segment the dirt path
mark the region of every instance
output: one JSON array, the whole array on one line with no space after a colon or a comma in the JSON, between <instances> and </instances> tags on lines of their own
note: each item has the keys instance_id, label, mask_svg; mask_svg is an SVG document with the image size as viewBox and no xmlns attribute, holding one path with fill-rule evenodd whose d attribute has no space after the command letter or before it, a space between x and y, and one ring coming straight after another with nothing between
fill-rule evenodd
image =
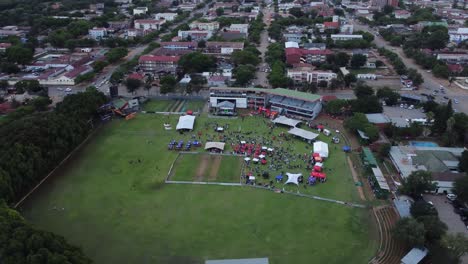
<instances>
[{"instance_id":1,"label":"dirt path","mask_svg":"<svg viewBox=\"0 0 468 264\"><path fill-rule=\"evenodd\" d=\"M215 156L212 165L209 177L208 179L211 181L216 179L218 175L218 171L221 163L222 157L223 156Z\"/></svg>"},{"instance_id":2,"label":"dirt path","mask_svg":"<svg viewBox=\"0 0 468 264\"><path fill-rule=\"evenodd\" d=\"M209 156L207 155L202 155L202 158L200 163L198 167L196 172L196 176L195 181L202 181L204 176L204 174L208 166L209 162Z\"/></svg>"},{"instance_id":3,"label":"dirt path","mask_svg":"<svg viewBox=\"0 0 468 264\"><path fill-rule=\"evenodd\" d=\"M352 173L353 179L355 183L360 181L359 180L357 173L354 168L353 164L350 158L348 156L347 158L348 164ZM356 186L361 200L365 201L366 199L364 194L363 187L361 186Z\"/></svg>"}]
</instances>

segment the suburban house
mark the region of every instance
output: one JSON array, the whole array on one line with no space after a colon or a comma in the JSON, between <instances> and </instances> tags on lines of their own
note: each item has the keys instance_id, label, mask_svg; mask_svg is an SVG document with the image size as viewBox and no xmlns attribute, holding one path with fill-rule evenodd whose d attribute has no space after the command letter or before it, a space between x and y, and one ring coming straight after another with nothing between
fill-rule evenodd
<instances>
[{"instance_id":1,"label":"suburban house","mask_svg":"<svg viewBox=\"0 0 468 264\"><path fill-rule=\"evenodd\" d=\"M146 14L148 12L148 8L146 7L137 7L133 9L133 15L137 15Z\"/></svg>"},{"instance_id":2,"label":"suburban house","mask_svg":"<svg viewBox=\"0 0 468 264\"><path fill-rule=\"evenodd\" d=\"M248 35L248 32L249 24L231 24L227 29L228 31L232 31L237 32L235 31Z\"/></svg>"},{"instance_id":3,"label":"suburban house","mask_svg":"<svg viewBox=\"0 0 468 264\"><path fill-rule=\"evenodd\" d=\"M411 15L412 14L408 11L404 10L395 10L394 13L395 18L398 19L406 19L410 17Z\"/></svg>"},{"instance_id":4,"label":"suburban house","mask_svg":"<svg viewBox=\"0 0 468 264\"><path fill-rule=\"evenodd\" d=\"M214 31L219 29L219 22L201 22L195 21L189 24L190 29L195 30L199 30Z\"/></svg>"},{"instance_id":5,"label":"suburban house","mask_svg":"<svg viewBox=\"0 0 468 264\"><path fill-rule=\"evenodd\" d=\"M101 28L95 27L93 28L88 30L88 34L90 38L95 40L99 40L106 37L107 35L107 29L105 28Z\"/></svg>"},{"instance_id":6,"label":"suburban house","mask_svg":"<svg viewBox=\"0 0 468 264\"><path fill-rule=\"evenodd\" d=\"M0 43L0 53L5 53L7 48L11 47L13 45L10 43Z\"/></svg>"},{"instance_id":7,"label":"suburban house","mask_svg":"<svg viewBox=\"0 0 468 264\"><path fill-rule=\"evenodd\" d=\"M206 44L205 53L209 54L230 55L235 51L238 50L243 50L244 46L244 42L217 42L208 41Z\"/></svg>"},{"instance_id":8,"label":"suburban house","mask_svg":"<svg viewBox=\"0 0 468 264\"><path fill-rule=\"evenodd\" d=\"M292 79L295 83L299 84L306 83L312 83L318 85L322 81L326 82L327 86L330 84L331 80L337 78L337 74L330 71L322 71L314 70L310 67L295 67L297 68L288 69L287 72L287 76Z\"/></svg>"},{"instance_id":9,"label":"suburban house","mask_svg":"<svg viewBox=\"0 0 468 264\"><path fill-rule=\"evenodd\" d=\"M141 30L148 31L159 30L162 24L163 24L167 21L163 20L145 19L138 19L134 21L134 28L139 29L143 29Z\"/></svg>"},{"instance_id":10,"label":"suburban house","mask_svg":"<svg viewBox=\"0 0 468 264\"><path fill-rule=\"evenodd\" d=\"M161 20L172 21L177 17L177 13L159 13L155 14L154 18L157 20Z\"/></svg>"},{"instance_id":11,"label":"suburban house","mask_svg":"<svg viewBox=\"0 0 468 264\"><path fill-rule=\"evenodd\" d=\"M345 41L357 39L363 39L363 37L362 35L358 35L340 34L332 34L331 37L332 40L335 41Z\"/></svg>"}]
</instances>

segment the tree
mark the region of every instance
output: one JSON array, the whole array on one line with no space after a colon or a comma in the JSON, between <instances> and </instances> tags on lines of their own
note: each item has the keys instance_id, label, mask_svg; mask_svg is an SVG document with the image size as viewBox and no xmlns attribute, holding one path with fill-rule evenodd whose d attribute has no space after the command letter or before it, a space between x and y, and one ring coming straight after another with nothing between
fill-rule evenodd
<instances>
[{"instance_id":1,"label":"tree","mask_svg":"<svg viewBox=\"0 0 468 264\"><path fill-rule=\"evenodd\" d=\"M430 32L430 34L426 41L425 40L425 45L429 48L434 50L435 49L441 49L445 48L447 43L448 43L449 37L449 36L446 29L442 30L437 30L433 32Z\"/></svg>"},{"instance_id":2,"label":"tree","mask_svg":"<svg viewBox=\"0 0 468 264\"><path fill-rule=\"evenodd\" d=\"M275 88L280 87L286 87L288 83L288 79L286 76L284 71L285 67L284 63L280 61L277 61L272 64L271 71L268 76L268 79L271 86Z\"/></svg>"},{"instance_id":3,"label":"tree","mask_svg":"<svg viewBox=\"0 0 468 264\"><path fill-rule=\"evenodd\" d=\"M354 93L357 98L361 98L370 96L374 95L374 90L370 86L363 84L358 84L354 89Z\"/></svg>"},{"instance_id":4,"label":"tree","mask_svg":"<svg viewBox=\"0 0 468 264\"><path fill-rule=\"evenodd\" d=\"M5 91L6 91L9 86L8 81L4 80L0 80L0 90Z\"/></svg>"},{"instance_id":5,"label":"tree","mask_svg":"<svg viewBox=\"0 0 468 264\"><path fill-rule=\"evenodd\" d=\"M400 99L400 94L397 92L393 90L388 87L384 87L380 89L379 89L376 94L379 99L384 100L387 105L391 106L397 104L399 99Z\"/></svg>"},{"instance_id":6,"label":"tree","mask_svg":"<svg viewBox=\"0 0 468 264\"><path fill-rule=\"evenodd\" d=\"M400 219L396 224L393 229L393 233L396 239L404 243L408 248L415 247L421 247L424 245L425 237L425 229L423 224L418 222L413 218L404 217Z\"/></svg>"},{"instance_id":7,"label":"tree","mask_svg":"<svg viewBox=\"0 0 468 264\"><path fill-rule=\"evenodd\" d=\"M340 67L344 67L349 64L348 63L350 59L350 57L347 53L343 52L338 52L335 57L336 66L337 64Z\"/></svg>"},{"instance_id":8,"label":"tree","mask_svg":"<svg viewBox=\"0 0 468 264\"><path fill-rule=\"evenodd\" d=\"M416 219L423 216L436 216L439 214L438 213L434 206L433 206L427 202L421 199L417 200L411 205L410 210L411 215Z\"/></svg>"},{"instance_id":9,"label":"tree","mask_svg":"<svg viewBox=\"0 0 468 264\"><path fill-rule=\"evenodd\" d=\"M413 172L407 177L403 179L401 188L401 192L411 196L415 199L419 199L423 193L435 190L436 184L432 182L432 176L430 172L419 170Z\"/></svg>"},{"instance_id":10,"label":"tree","mask_svg":"<svg viewBox=\"0 0 468 264\"><path fill-rule=\"evenodd\" d=\"M466 203L467 201L468 203L468 176L465 175L465 176L459 178L455 180L454 185L453 192L457 195L457 199L458 199ZM465 154L468 151L464 151Z\"/></svg>"},{"instance_id":11,"label":"tree","mask_svg":"<svg viewBox=\"0 0 468 264\"><path fill-rule=\"evenodd\" d=\"M150 91L151 90L154 79L153 76L148 76L145 81L144 88L147 92L148 96Z\"/></svg>"},{"instance_id":12,"label":"tree","mask_svg":"<svg viewBox=\"0 0 468 264\"><path fill-rule=\"evenodd\" d=\"M250 64L255 66L258 65L260 62L260 60L258 56L252 52L251 52L247 50L237 50L232 53L231 58L232 62L237 65L240 65L245 64L243 65Z\"/></svg>"},{"instance_id":13,"label":"tree","mask_svg":"<svg viewBox=\"0 0 468 264\"><path fill-rule=\"evenodd\" d=\"M450 75L449 70L447 65L443 64L437 64L432 68L432 72L434 76L447 79L449 76Z\"/></svg>"},{"instance_id":14,"label":"tree","mask_svg":"<svg viewBox=\"0 0 468 264\"><path fill-rule=\"evenodd\" d=\"M125 74L123 71L117 70L115 71L114 71L110 77L109 81L113 84L117 84L118 83L122 80Z\"/></svg>"},{"instance_id":15,"label":"tree","mask_svg":"<svg viewBox=\"0 0 468 264\"><path fill-rule=\"evenodd\" d=\"M387 15L391 14L394 10L394 7L389 5L385 5L383 9L383 13Z\"/></svg>"},{"instance_id":16,"label":"tree","mask_svg":"<svg viewBox=\"0 0 468 264\"><path fill-rule=\"evenodd\" d=\"M462 233L458 233L456 234L448 234L444 237L443 242L443 243L456 258L459 259L465 254L468 253L468 238Z\"/></svg>"},{"instance_id":17,"label":"tree","mask_svg":"<svg viewBox=\"0 0 468 264\"><path fill-rule=\"evenodd\" d=\"M247 84L254 78L255 74L255 67L251 65L240 65L234 69L234 76L236 80L236 84L243 86Z\"/></svg>"},{"instance_id":18,"label":"tree","mask_svg":"<svg viewBox=\"0 0 468 264\"><path fill-rule=\"evenodd\" d=\"M304 13L301 8L296 7L292 7L294 8L289 9L289 14L290 14L298 18L304 16Z\"/></svg>"},{"instance_id":19,"label":"tree","mask_svg":"<svg viewBox=\"0 0 468 264\"><path fill-rule=\"evenodd\" d=\"M357 81L357 79L356 75L355 75L351 73L344 76L344 82L346 87L350 87L351 83L353 83Z\"/></svg>"},{"instance_id":20,"label":"tree","mask_svg":"<svg viewBox=\"0 0 468 264\"><path fill-rule=\"evenodd\" d=\"M468 151L466 150L465 149L462 153L461 158L460 156L459 168L461 171L468 172ZM468 196L466 197L468 198ZM468 201L468 199L466 200Z\"/></svg>"},{"instance_id":21,"label":"tree","mask_svg":"<svg viewBox=\"0 0 468 264\"><path fill-rule=\"evenodd\" d=\"M34 107L36 111L46 111L48 108L48 104L49 106L52 102L52 100L48 97L43 96L39 96L31 101L31 103Z\"/></svg>"},{"instance_id":22,"label":"tree","mask_svg":"<svg viewBox=\"0 0 468 264\"><path fill-rule=\"evenodd\" d=\"M130 78L128 78L125 83L127 87L128 92L133 94L140 86L141 88L142 82L142 81L138 79Z\"/></svg>"},{"instance_id":23,"label":"tree","mask_svg":"<svg viewBox=\"0 0 468 264\"><path fill-rule=\"evenodd\" d=\"M330 114L335 115L342 115L346 109L349 105L349 102L346 100L341 99L338 99L330 101L325 105L325 111Z\"/></svg>"},{"instance_id":24,"label":"tree","mask_svg":"<svg viewBox=\"0 0 468 264\"><path fill-rule=\"evenodd\" d=\"M99 61L95 61L92 65L94 72L98 73L102 71L108 64L106 61L100 60Z\"/></svg>"},{"instance_id":25,"label":"tree","mask_svg":"<svg viewBox=\"0 0 468 264\"><path fill-rule=\"evenodd\" d=\"M380 145L378 151L379 155L383 158L388 157L389 153L391 149L391 144L389 143L385 143Z\"/></svg>"},{"instance_id":26,"label":"tree","mask_svg":"<svg viewBox=\"0 0 468 264\"><path fill-rule=\"evenodd\" d=\"M216 9L216 13L218 17L222 16L224 13L224 9L221 7Z\"/></svg>"},{"instance_id":27,"label":"tree","mask_svg":"<svg viewBox=\"0 0 468 264\"><path fill-rule=\"evenodd\" d=\"M118 48L113 48L108 52L105 55L108 62L112 64L113 63L118 61L124 57L128 54L128 50L126 48L122 47L116 47Z\"/></svg>"},{"instance_id":28,"label":"tree","mask_svg":"<svg viewBox=\"0 0 468 264\"><path fill-rule=\"evenodd\" d=\"M367 57L365 55L359 54L354 54L351 59L350 64L351 68L355 69L359 69L360 67L364 66L367 60Z\"/></svg>"},{"instance_id":29,"label":"tree","mask_svg":"<svg viewBox=\"0 0 468 264\"><path fill-rule=\"evenodd\" d=\"M178 63L178 64L182 69L184 73L198 73L208 71L212 71L210 70L216 69L216 60L217 59L212 56L203 54L199 52L191 52L193 53L186 54L181 57Z\"/></svg>"},{"instance_id":30,"label":"tree","mask_svg":"<svg viewBox=\"0 0 468 264\"><path fill-rule=\"evenodd\" d=\"M30 93L36 93L42 90L42 88L38 80L23 80L18 82L15 85L16 90L19 91L26 91Z\"/></svg>"},{"instance_id":31,"label":"tree","mask_svg":"<svg viewBox=\"0 0 468 264\"><path fill-rule=\"evenodd\" d=\"M410 70L409 68L407 72L408 78L412 80L414 86L418 86L424 82L424 80L421 74L416 70L411 68Z\"/></svg>"},{"instance_id":32,"label":"tree","mask_svg":"<svg viewBox=\"0 0 468 264\"><path fill-rule=\"evenodd\" d=\"M206 78L197 74L192 74L191 76L191 80L189 84L189 87L190 85L192 91L198 94L207 82Z\"/></svg>"},{"instance_id":33,"label":"tree","mask_svg":"<svg viewBox=\"0 0 468 264\"><path fill-rule=\"evenodd\" d=\"M429 215L425 216L422 216L416 219L421 223L423 223L426 232L425 233L425 238L426 242L431 243L433 243L440 240L445 234L447 230L448 229L446 224L440 220L438 216L434 215Z\"/></svg>"},{"instance_id":34,"label":"tree","mask_svg":"<svg viewBox=\"0 0 468 264\"><path fill-rule=\"evenodd\" d=\"M24 65L32 61L33 57L33 52L31 49L22 47L20 46L12 46L6 49L6 56L8 61L14 63L21 64L19 65Z\"/></svg>"},{"instance_id":35,"label":"tree","mask_svg":"<svg viewBox=\"0 0 468 264\"><path fill-rule=\"evenodd\" d=\"M167 76L162 77L160 81L160 90L161 94L166 94L175 90L175 87L177 83L177 81L174 76L170 75L165 75Z\"/></svg>"},{"instance_id":36,"label":"tree","mask_svg":"<svg viewBox=\"0 0 468 264\"><path fill-rule=\"evenodd\" d=\"M198 48L206 48L206 41L202 39L202 40L199 41L197 45Z\"/></svg>"}]
</instances>

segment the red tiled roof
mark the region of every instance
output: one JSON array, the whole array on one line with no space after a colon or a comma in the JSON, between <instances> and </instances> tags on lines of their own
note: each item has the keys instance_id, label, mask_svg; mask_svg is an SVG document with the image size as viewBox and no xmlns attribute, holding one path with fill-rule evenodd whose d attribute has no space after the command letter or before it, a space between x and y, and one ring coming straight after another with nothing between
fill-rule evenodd
<instances>
[{"instance_id":1,"label":"red tiled roof","mask_svg":"<svg viewBox=\"0 0 468 264\"><path fill-rule=\"evenodd\" d=\"M142 80L143 78L143 76L141 74L137 73L133 73L129 75L128 75L127 79L133 79Z\"/></svg>"},{"instance_id":2,"label":"red tiled roof","mask_svg":"<svg viewBox=\"0 0 468 264\"><path fill-rule=\"evenodd\" d=\"M463 71L463 66L458 64L448 64L447 66L450 72L459 72Z\"/></svg>"},{"instance_id":3,"label":"red tiled roof","mask_svg":"<svg viewBox=\"0 0 468 264\"><path fill-rule=\"evenodd\" d=\"M160 56L148 55L144 55L139 58L139 60L140 62L145 61L151 61L168 62L173 62L175 63L179 61L180 57L178 56Z\"/></svg>"},{"instance_id":4,"label":"red tiled roof","mask_svg":"<svg viewBox=\"0 0 468 264\"><path fill-rule=\"evenodd\" d=\"M323 97L322 95L322 100L326 102L332 101L337 99L338 98L334 95L324 95Z\"/></svg>"},{"instance_id":5,"label":"red tiled roof","mask_svg":"<svg viewBox=\"0 0 468 264\"><path fill-rule=\"evenodd\" d=\"M323 50L309 50L298 48L286 48L286 56L293 55L328 55L333 54L333 52L327 49Z\"/></svg>"},{"instance_id":6,"label":"red tiled roof","mask_svg":"<svg viewBox=\"0 0 468 264\"><path fill-rule=\"evenodd\" d=\"M10 43L0 43L0 48L6 48L11 47L12 44Z\"/></svg>"},{"instance_id":7,"label":"red tiled roof","mask_svg":"<svg viewBox=\"0 0 468 264\"><path fill-rule=\"evenodd\" d=\"M87 67L83 66L78 66L80 67L77 67L65 74L64 76L70 78L74 78L78 76L82 73L87 70Z\"/></svg>"},{"instance_id":8,"label":"red tiled roof","mask_svg":"<svg viewBox=\"0 0 468 264\"><path fill-rule=\"evenodd\" d=\"M338 28L339 26L339 22L324 22L324 26L327 28Z\"/></svg>"}]
</instances>

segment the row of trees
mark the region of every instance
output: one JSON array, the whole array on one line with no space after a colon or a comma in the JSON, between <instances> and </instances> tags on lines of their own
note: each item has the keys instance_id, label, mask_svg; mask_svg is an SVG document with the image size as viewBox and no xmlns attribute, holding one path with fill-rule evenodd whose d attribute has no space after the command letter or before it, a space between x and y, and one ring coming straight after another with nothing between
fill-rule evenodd
<instances>
[{"instance_id":1,"label":"row of trees","mask_svg":"<svg viewBox=\"0 0 468 264\"><path fill-rule=\"evenodd\" d=\"M258 57L261 53L253 46L247 44L244 50L238 51L234 51L231 56L231 61L234 63L235 67L234 71L233 71L237 86L238 85L243 86L249 83L255 76L256 71L256 67L262 60Z\"/></svg>"},{"instance_id":2,"label":"row of trees","mask_svg":"<svg viewBox=\"0 0 468 264\"><path fill-rule=\"evenodd\" d=\"M408 69L399 56L399 55L391 51L384 48L379 48L378 50L379 54L388 58L392 64L397 74L402 75L407 75L407 76L413 83L413 85L417 86L421 85L424 81L424 80L422 76L417 70L413 69L412 68Z\"/></svg>"},{"instance_id":3,"label":"row of trees","mask_svg":"<svg viewBox=\"0 0 468 264\"><path fill-rule=\"evenodd\" d=\"M92 122L98 107L106 101L105 96L94 89L90 89L85 92L68 96L58 105L54 111L38 113L33 111L26 112L27 107L21 107L3 119L0 129L0 143L3 147L0 150L0 258L3 263L92 263L79 248L69 245L64 238L51 233L38 230L30 226L18 213L7 206L5 202L14 202L36 184L60 162L65 156L85 139L92 129ZM11 114L16 118L8 118Z\"/></svg>"}]
</instances>

